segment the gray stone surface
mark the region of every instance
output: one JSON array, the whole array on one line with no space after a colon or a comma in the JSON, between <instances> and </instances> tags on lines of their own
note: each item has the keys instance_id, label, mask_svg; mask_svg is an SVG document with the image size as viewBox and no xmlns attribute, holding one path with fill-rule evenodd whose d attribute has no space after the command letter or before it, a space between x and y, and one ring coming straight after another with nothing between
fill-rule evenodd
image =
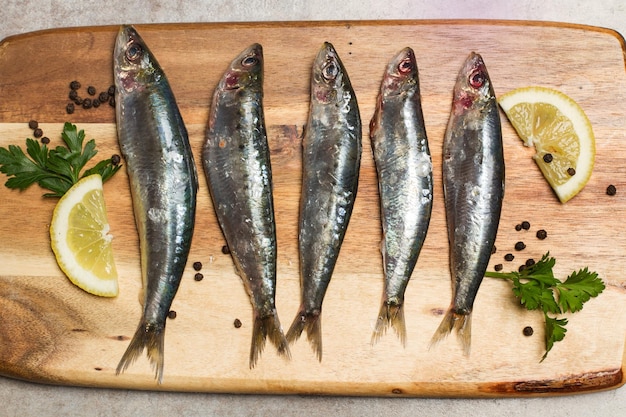
<instances>
[{"instance_id":1,"label":"gray stone surface","mask_svg":"<svg viewBox=\"0 0 626 417\"><path fill-rule=\"evenodd\" d=\"M1 0L0 5L0 40L11 35L49 28L134 23L319 20L406 19L447 19L460 18L483 19L543 20L577 23L612 28L626 35L626 3L622 0L520 0L516 1L470 0L391 0L379 1L355 0L234 0L192 1L138 0L134 1L52 0ZM254 416L278 415L282 417L295 416L482 416L622 416L626 415L626 388L582 395L544 398L482 399L423 399L240 395L149 392L48 386L29 383L0 377L0 416L146 416L204 416L209 415Z\"/></svg>"}]
</instances>

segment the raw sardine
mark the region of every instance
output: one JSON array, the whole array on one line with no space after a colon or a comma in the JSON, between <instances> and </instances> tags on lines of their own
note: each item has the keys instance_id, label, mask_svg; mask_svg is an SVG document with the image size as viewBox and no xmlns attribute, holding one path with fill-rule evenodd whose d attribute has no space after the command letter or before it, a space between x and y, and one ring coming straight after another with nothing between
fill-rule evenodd
<instances>
[{"instance_id":1,"label":"raw sardine","mask_svg":"<svg viewBox=\"0 0 626 417\"><path fill-rule=\"evenodd\" d=\"M133 27L124 25L117 36L114 55L114 74L116 86L116 113L119 145L126 162L136 226L139 234L142 276L144 288L143 314L135 334L117 367L117 373L123 372L146 349L157 379L160 384L163 377L165 323L171 304L179 286L187 260L194 228L197 186L197 175L186 129L167 79L153 54Z\"/></svg>"},{"instance_id":2,"label":"raw sardine","mask_svg":"<svg viewBox=\"0 0 626 417\"><path fill-rule=\"evenodd\" d=\"M431 344L437 343L455 328L458 334L465 354L469 356L471 339L471 316L474 300L487 268L499 223L504 193L505 171L501 127L494 90L485 65L480 55L472 52L465 62L458 76L455 87L451 114L445 135L443 150L443 175L444 195L450 251L450 265L453 284L453 299L450 307L433 338Z\"/></svg>"},{"instance_id":3,"label":"raw sardine","mask_svg":"<svg viewBox=\"0 0 626 417\"><path fill-rule=\"evenodd\" d=\"M327 41L318 52L312 68L311 93L309 116L303 141L303 180L300 207L299 246L301 278L301 306L287 334L290 343L298 339L305 328L307 332L307 337L321 362L322 356L321 313L323 299L333 272L351 215L357 191L361 152L361 123L357 100L346 71L333 46Z\"/></svg>"},{"instance_id":4,"label":"raw sardine","mask_svg":"<svg viewBox=\"0 0 626 417\"><path fill-rule=\"evenodd\" d=\"M261 44L253 44L234 59L220 81L214 93L202 156L204 169L217 218L226 240L236 268L250 296L254 313L253 333L249 361L250 368L254 367L268 337L282 356L290 357L288 345L281 327L275 305L277 248L272 189L272 177L269 148L266 133L263 109L263 56Z\"/></svg>"},{"instance_id":5,"label":"raw sardine","mask_svg":"<svg viewBox=\"0 0 626 417\"><path fill-rule=\"evenodd\" d=\"M417 66L412 48L405 48L396 55L389 64L383 78L375 112L370 124L370 135L378 177L383 235L382 251L385 279L382 303L372 337L372 344L378 341L389 326L393 327L404 346L406 341L406 330L404 318L404 294L425 239L430 220L433 197L433 184L432 165L422 111Z\"/></svg>"}]
</instances>

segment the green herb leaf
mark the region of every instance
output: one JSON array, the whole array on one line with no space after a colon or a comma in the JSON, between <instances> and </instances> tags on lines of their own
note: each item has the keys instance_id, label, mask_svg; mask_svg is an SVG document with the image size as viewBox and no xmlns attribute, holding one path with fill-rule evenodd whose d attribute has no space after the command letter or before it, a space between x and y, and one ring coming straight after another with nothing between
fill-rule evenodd
<instances>
[{"instance_id":1,"label":"green herb leaf","mask_svg":"<svg viewBox=\"0 0 626 417\"><path fill-rule=\"evenodd\" d=\"M605 285L596 272L591 272L586 268L573 272L563 283L555 277L553 271L556 261L548 252L544 255L540 261L520 272L514 271L507 273L487 271L486 277L510 280L513 285L513 293L527 310L540 310L544 313L546 330L546 351L541 361L543 361L555 343L562 340L565 336L568 321L565 317L560 319L549 317L548 313L557 315L569 312L574 313L582 309L584 303L597 296L605 289Z\"/></svg>"},{"instance_id":2,"label":"green herb leaf","mask_svg":"<svg viewBox=\"0 0 626 417\"><path fill-rule=\"evenodd\" d=\"M83 146L85 135L83 130L79 131L75 125L65 122L61 136L66 146L58 146L54 149L50 149L31 138L26 139L26 154L19 146L11 145L6 148L0 148L0 172L4 173L9 177L5 184L8 188L24 190L34 183L39 184L42 188L52 191L47 193L43 197L60 197L83 176L99 173L104 182L111 178L119 169L122 165L113 165L111 158L101 161L81 174L81 172L87 164L97 153L95 140L91 139Z\"/></svg>"}]
</instances>

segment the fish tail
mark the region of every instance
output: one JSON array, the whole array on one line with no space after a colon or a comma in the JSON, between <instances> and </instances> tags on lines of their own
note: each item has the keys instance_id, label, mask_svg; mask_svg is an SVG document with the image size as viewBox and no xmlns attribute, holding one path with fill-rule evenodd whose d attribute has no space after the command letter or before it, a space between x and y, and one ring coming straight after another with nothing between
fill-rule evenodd
<instances>
[{"instance_id":1,"label":"fish tail","mask_svg":"<svg viewBox=\"0 0 626 417\"><path fill-rule=\"evenodd\" d=\"M466 313L460 313L455 311L451 308L449 309L432 338L430 343L429 348L435 345L445 338L453 329L456 330L465 355L469 357L471 344L471 311Z\"/></svg>"},{"instance_id":2,"label":"fish tail","mask_svg":"<svg viewBox=\"0 0 626 417\"><path fill-rule=\"evenodd\" d=\"M389 327L393 327L404 348L406 345L406 330L403 304L399 304L386 301L383 301L376 322L375 328L372 334L371 345L376 344Z\"/></svg>"},{"instance_id":3,"label":"fish tail","mask_svg":"<svg viewBox=\"0 0 626 417\"><path fill-rule=\"evenodd\" d=\"M275 310L271 314L265 317L255 316L253 330L252 339L249 362L249 367L252 369L263 351L267 337L276 346L279 355L283 356L290 360L291 356L287 340L284 334Z\"/></svg>"},{"instance_id":4,"label":"fish tail","mask_svg":"<svg viewBox=\"0 0 626 417\"><path fill-rule=\"evenodd\" d=\"M126 370L143 352L145 348L152 367L155 371L155 377L160 385L162 383L164 363L164 333L165 329L164 325L155 325L142 320L139 325L130 343L122 357L116 369L116 374L118 375Z\"/></svg>"},{"instance_id":5,"label":"fish tail","mask_svg":"<svg viewBox=\"0 0 626 417\"><path fill-rule=\"evenodd\" d=\"M298 313L287 333L286 337L289 343L295 342L301 335L305 329L307 334L307 339L310 343L320 363L322 359L322 344L321 321L321 311L318 310L308 313L302 308Z\"/></svg>"}]
</instances>

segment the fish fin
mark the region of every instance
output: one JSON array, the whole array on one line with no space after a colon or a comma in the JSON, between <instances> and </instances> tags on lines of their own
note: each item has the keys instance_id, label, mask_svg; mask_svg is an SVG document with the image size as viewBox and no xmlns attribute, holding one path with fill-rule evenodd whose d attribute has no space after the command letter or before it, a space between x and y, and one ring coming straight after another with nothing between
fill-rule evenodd
<instances>
[{"instance_id":1,"label":"fish fin","mask_svg":"<svg viewBox=\"0 0 626 417\"><path fill-rule=\"evenodd\" d=\"M163 379L164 357L164 334L165 329L164 325L155 325L142 320L139 325L130 343L122 357L116 369L116 374L118 375L126 370L143 352L145 348L152 367L155 372L155 377L160 385Z\"/></svg>"},{"instance_id":2,"label":"fish fin","mask_svg":"<svg viewBox=\"0 0 626 417\"><path fill-rule=\"evenodd\" d=\"M295 342L301 335L305 329L307 334L307 339L310 343L319 361L322 362L322 344L321 321L321 311L317 310L308 314L302 308L296 316L287 333L286 337L289 343Z\"/></svg>"},{"instance_id":3,"label":"fish fin","mask_svg":"<svg viewBox=\"0 0 626 417\"><path fill-rule=\"evenodd\" d=\"M464 355L469 356L470 355L471 341L471 311L465 314L456 312L452 309L449 309L432 338L429 345L429 349L445 338L453 329L456 330L463 349Z\"/></svg>"},{"instance_id":4,"label":"fish fin","mask_svg":"<svg viewBox=\"0 0 626 417\"><path fill-rule=\"evenodd\" d=\"M276 346L279 355L283 356L290 360L291 356L287 340L284 334L275 309L272 314L265 317L255 316L254 322L249 362L250 369L254 367L264 348L267 337Z\"/></svg>"},{"instance_id":5,"label":"fish fin","mask_svg":"<svg viewBox=\"0 0 626 417\"><path fill-rule=\"evenodd\" d=\"M386 332L389 327L393 327L404 348L406 345L406 330L403 304L390 303L386 301L383 301L380 310L372 336L371 341L371 346L375 345Z\"/></svg>"}]
</instances>

